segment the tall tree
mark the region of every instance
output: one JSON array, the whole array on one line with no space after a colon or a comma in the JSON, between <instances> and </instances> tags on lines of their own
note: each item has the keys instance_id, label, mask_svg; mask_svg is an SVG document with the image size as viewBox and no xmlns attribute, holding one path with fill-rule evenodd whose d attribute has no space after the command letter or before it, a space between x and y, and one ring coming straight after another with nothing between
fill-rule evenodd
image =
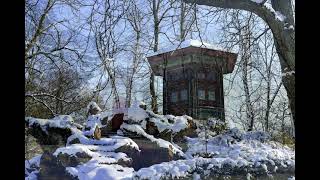
<instances>
[{"instance_id":1,"label":"tall tree","mask_svg":"<svg viewBox=\"0 0 320 180\"><path fill-rule=\"evenodd\" d=\"M172 3L174 3L170 1L158 0L148 0L150 7L150 9L152 13L154 26L153 30L154 42L153 50L154 52L158 51L159 45L160 26L161 22L165 19L168 13L172 7ZM151 107L153 112L158 113L158 108L157 97L155 87L155 76L150 67L151 76L150 74L150 83L151 103Z\"/></svg>"},{"instance_id":2,"label":"tall tree","mask_svg":"<svg viewBox=\"0 0 320 180\"><path fill-rule=\"evenodd\" d=\"M78 27L71 23L71 18L62 17L57 15L58 9L76 9L78 5L76 1L48 0L42 1L28 0L25 4L25 57L25 80L26 114L33 115L37 115L48 118L57 113L65 112L63 109L66 102L73 103L73 99L69 97L61 97L61 93L54 91L54 89L62 89L68 86L65 82L59 83L61 84L51 88L45 88L43 84L52 80L46 76L53 72L57 72L61 75L55 77L62 77L66 74L62 69L68 69L77 74L78 72L78 65L82 64L83 51L78 49L77 44L82 44L78 35L81 31ZM77 92L76 88L67 88L65 92ZM79 75L74 81L77 82ZM58 103L60 107L58 111ZM52 103L56 104L54 107Z\"/></svg>"},{"instance_id":3,"label":"tall tree","mask_svg":"<svg viewBox=\"0 0 320 180\"><path fill-rule=\"evenodd\" d=\"M250 71L249 66L251 59L251 52L250 23L250 19L249 17L247 25L242 29L244 30L240 30L240 44L241 58L242 78L243 86L245 94L245 98L246 110L247 118L249 121L249 131L253 130L254 124L254 118L255 120L253 105L251 99L251 95L250 91L249 86L250 81L249 76Z\"/></svg>"},{"instance_id":4,"label":"tall tree","mask_svg":"<svg viewBox=\"0 0 320 180\"><path fill-rule=\"evenodd\" d=\"M256 14L266 22L270 28L273 34L274 39L277 52L279 57L282 73L285 73L286 75L282 77L283 84L286 90L289 101L291 111L294 122L295 122L295 55L295 25L292 4L292 0L271 0L271 5L266 3L266 0L259 1L245 0L210 0L212 1L204 0L184 0L185 2L190 3L195 3L200 5L204 5L222 8L236 9L248 11Z\"/></svg>"},{"instance_id":5,"label":"tall tree","mask_svg":"<svg viewBox=\"0 0 320 180\"><path fill-rule=\"evenodd\" d=\"M132 52L133 56L132 61L131 63L127 63L131 66L129 67L131 68L127 67L126 78L125 87L126 85L126 107L130 107L131 103L134 78L139 69L138 69L140 65L142 62L141 41L142 31L142 26L143 16L142 12L137 5L138 4L133 3L128 11L127 16L127 18L134 32L135 39Z\"/></svg>"},{"instance_id":6,"label":"tall tree","mask_svg":"<svg viewBox=\"0 0 320 180\"><path fill-rule=\"evenodd\" d=\"M119 108L120 106L119 89L118 91L117 82L116 71L115 56L120 50L119 40L123 32L122 30L117 31L116 29L123 17L127 8L126 4L123 1L107 0L105 1L96 1L91 11L91 14L88 22L93 30L95 47L97 53L100 61L101 62L99 66L102 67L104 72L106 72L108 80L110 81L111 87L114 103L115 108Z\"/></svg>"}]
</instances>

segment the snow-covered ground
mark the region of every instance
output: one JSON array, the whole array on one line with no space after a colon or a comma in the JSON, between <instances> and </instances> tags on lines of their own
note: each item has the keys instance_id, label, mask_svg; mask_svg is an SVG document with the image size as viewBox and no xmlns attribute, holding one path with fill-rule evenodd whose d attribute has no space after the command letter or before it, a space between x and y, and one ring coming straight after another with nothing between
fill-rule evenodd
<instances>
[{"instance_id":1,"label":"snow-covered ground","mask_svg":"<svg viewBox=\"0 0 320 180\"><path fill-rule=\"evenodd\" d=\"M171 178L191 177L196 175L193 174L202 171L202 175L213 175L209 173L228 173L232 174L232 169L234 170L253 173L277 173L278 169L294 169L295 165L295 155L293 150L276 142L268 141L268 135L261 132L254 132L246 133L242 132L237 129L231 129L228 133L211 138L209 138L207 145L207 152L213 157L209 158L204 158L199 155L206 153L205 143L204 139L198 138L188 138L188 149L185 153L187 159L161 163L162 164L157 164L147 168L143 168L133 174L135 178L142 179L160 179L164 177ZM225 171L226 167L231 167L231 172Z\"/></svg>"},{"instance_id":2,"label":"snow-covered ground","mask_svg":"<svg viewBox=\"0 0 320 180\"><path fill-rule=\"evenodd\" d=\"M131 138L118 135L116 136L104 137L99 140L97 140L86 137L87 132L73 127L69 116L61 116L54 118L55 121L32 118L26 119L31 125L35 123L40 124L44 131L46 131L46 127L50 126L63 128L64 127L71 128L72 134L68 139L65 147L59 148L52 154L57 157L63 154L72 157L78 157L79 153L85 154L90 159L75 166L65 167L67 173L81 180L94 179L145 179L186 178L203 179L206 175L230 174L240 174L244 177L259 174L269 174L280 173L288 171L293 175L295 166L295 151L281 144L269 140L270 136L263 132L244 132L234 128L220 135L215 136L211 136L206 140L201 136L195 138L185 137L187 142L187 149L183 152L179 146L173 143L146 133L146 119L154 123L160 132L165 131L169 131L176 133L188 127L188 121L192 121L192 117L184 116L158 115L144 110L135 105L125 111L125 122L121 125L121 129L135 133L140 135L155 143L160 147L169 149L175 153L179 154L182 159L153 165L149 167L142 168L136 171L130 166L131 157L124 152L118 151L120 147L128 147L135 151L140 152L138 145ZM36 179L39 171L40 156L37 156L26 162L26 179ZM111 116L110 112L102 112L88 118L88 123L100 126L102 117Z\"/></svg>"},{"instance_id":3,"label":"snow-covered ground","mask_svg":"<svg viewBox=\"0 0 320 180\"><path fill-rule=\"evenodd\" d=\"M100 164L95 160L90 160L90 161L84 164L80 165L76 167L67 167L66 170L72 175L76 177L80 180L99 180L120 179L131 178L133 174L134 170L133 168L124 167L116 164L112 164L108 165L104 164Z\"/></svg>"}]
</instances>

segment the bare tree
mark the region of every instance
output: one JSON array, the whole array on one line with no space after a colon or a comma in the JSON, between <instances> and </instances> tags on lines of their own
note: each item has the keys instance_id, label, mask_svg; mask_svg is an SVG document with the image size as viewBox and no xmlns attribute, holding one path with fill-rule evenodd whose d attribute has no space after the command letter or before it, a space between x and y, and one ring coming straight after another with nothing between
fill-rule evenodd
<instances>
[{"instance_id":1,"label":"bare tree","mask_svg":"<svg viewBox=\"0 0 320 180\"><path fill-rule=\"evenodd\" d=\"M278 56L280 61L281 69L283 73L291 72L282 77L283 84L287 92L288 97L293 119L295 123L295 119L295 55L295 25L292 4L292 0L271 0L271 5L266 3L266 0L257 2L249 0L214 0L210 1L204 0L184 0L185 2L211 6L219 8L223 8L236 9L248 11L254 13L264 20L268 25L272 31Z\"/></svg>"},{"instance_id":2,"label":"bare tree","mask_svg":"<svg viewBox=\"0 0 320 180\"><path fill-rule=\"evenodd\" d=\"M25 80L26 114L37 115L44 117L49 117L63 111L63 104L67 102L73 103L73 99L70 97L60 97L61 94L53 91L53 89L58 89L65 88L65 83L60 84L59 87L48 88L44 88L44 82L52 80L46 77L46 75L56 71L61 76L65 74L64 69L72 69L72 72L77 72L79 67L76 67L76 64L81 64L85 50L78 49L77 44L81 44L81 41L78 35L82 29L77 29L77 26L72 27L71 18L64 18L57 16L57 9L62 8L66 8L77 9L78 2L74 0L66 1L56 0L38 1L28 0L25 5L26 9L25 16L25 33L26 37L25 44ZM68 93L72 91L77 92L76 88L66 89ZM56 105L54 109L52 103L60 104L59 111Z\"/></svg>"},{"instance_id":3,"label":"bare tree","mask_svg":"<svg viewBox=\"0 0 320 180\"><path fill-rule=\"evenodd\" d=\"M237 62L235 71L232 76L229 84L228 87L232 89L237 88L237 92L243 92L244 95L237 96L239 103L238 108L234 108L230 109L235 113L234 122L242 125L245 129L249 128L249 130L261 128L266 131L274 128L274 121L279 119L274 116L283 112L279 109L274 107L278 102L285 101L278 92L283 91L280 72L278 69L277 58L271 32L267 26L260 22L256 16L249 12L242 12L238 10L231 10L222 12L222 23L223 35L221 41L228 46L232 47L238 44L240 53L240 61ZM239 87L233 87L239 84L240 81L235 82L234 80L240 78L241 82ZM240 72L242 75L238 76Z\"/></svg>"},{"instance_id":4,"label":"bare tree","mask_svg":"<svg viewBox=\"0 0 320 180\"><path fill-rule=\"evenodd\" d=\"M114 100L115 107L118 108L120 107L120 103L119 94L116 82L116 66L114 56L120 51L119 40L123 31L117 32L116 31L117 26L120 21L124 15L127 8L123 2L119 1L109 0L104 1L95 1L95 4L92 9L90 17L88 22L93 30L94 36L95 47L100 61L100 67L103 67L103 71L106 73L111 84L112 93Z\"/></svg>"},{"instance_id":5,"label":"bare tree","mask_svg":"<svg viewBox=\"0 0 320 180\"><path fill-rule=\"evenodd\" d=\"M273 85L272 81L277 82L273 79L275 79L275 74L272 68L275 63L274 64L276 58L275 47L273 42L269 33L265 33L262 37L261 44L262 42L261 48L260 46L256 46L256 50L257 58L261 59L262 63L261 67L259 66L253 66L254 69L261 75L262 79L262 80L266 82L266 105L264 114L265 114L263 119L265 124L264 129L267 133L269 130L269 123L270 115L272 108L272 106L282 86L282 82L279 83L275 85ZM274 92L271 91L274 89ZM275 113L279 113L281 112L277 112Z\"/></svg>"},{"instance_id":6,"label":"bare tree","mask_svg":"<svg viewBox=\"0 0 320 180\"><path fill-rule=\"evenodd\" d=\"M138 4L132 4L127 14L127 18L135 34L135 41L133 46L132 55L133 53L132 63L127 63L131 66L125 69L127 70L126 74L126 84L125 82L126 90L126 107L130 107L131 103L134 78L136 74L139 70L139 67L143 61L142 56L141 44L142 28L143 14L142 12L137 5Z\"/></svg>"},{"instance_id":7,"label":"bare tree","mask_svg":"<svg viewBox=\"0 0 320 180\"><path fill-rule=\"evenodd\" d=\"M254 113L253 105L251 101L251 94L249 89L249 85L248 83L250 82L248 73L250 73L249 66L249 65L251 58L250 56L251 52L250 48L251 44L250 39L251 41L250 34L250 30L249 23L244 27L243 31L240 31L240 41L241 55L242 75L242 80L244 88L245 96L245 102L247 110L246 112L248 120L250 121L249 130L250 131L254 130L253 129L255 116ZM249 20L250 22L250 17Z\"/></svg>"},{"instance_id":8,"label":"bare tree","mask_svg":"<svg viewBox=\"0 0 320 180\"><path fill-rule=\"evenodd\" d=\"M183 0L181 0L180 5L177 7L180 9L179 20L179 30L180 35L179 36L179 40L180 42L185 41L188 34L190 34L192 38L192 29L195 25L197 16L196 17L197 12L197 8L195 4L191 5L186 4ZM197 33L199 31L198 27L198 23L197 26L197 30L196 28Z\"/></svg>"},{"instance_id":9,"label":"bare tree","mask_svg":"<svg viewBox=\"0 0 320 180\"><path fill-rule=\"evenodd\" d=\"M148 0L150 9L152 13L154 26L153 31L154 41L153 50L154 52L158 51L159 44L160 26L161 22L166 18L168 17L169 10L173 8L172 7L173 2L169 1L159 0ZM151 103L151 107L153 112L158 113L158 108L157 97L155 87L155 76L150 66L150 73L151 71L150 78L150 83Z\"/></svg>"}]
</instances>

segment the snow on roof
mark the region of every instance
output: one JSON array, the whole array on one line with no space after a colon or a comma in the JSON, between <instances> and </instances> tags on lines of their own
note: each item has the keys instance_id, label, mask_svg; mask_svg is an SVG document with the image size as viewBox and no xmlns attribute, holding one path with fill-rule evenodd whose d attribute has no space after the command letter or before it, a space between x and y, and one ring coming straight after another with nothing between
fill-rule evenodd
<instances>
[{"instance_id":1,"label":"snow on roof","mask_svg":"<svg viewBox=\"0 0 320 180\"><path fill-rule=\"evenodd\" d=\"M161 54L168 52L174 51L178 49L181 49L189 47L196 47L208 49L223 51L227 52L236 53L236 52L229 50L227 51L226 49L222 48L217 45L210 44L203 41L190 39L188 40L186 40L180 43L177 43L173 45L167 47L159 50L159 51L152 53L146 57L149 57Z\"/></svg>"}]
</instances>

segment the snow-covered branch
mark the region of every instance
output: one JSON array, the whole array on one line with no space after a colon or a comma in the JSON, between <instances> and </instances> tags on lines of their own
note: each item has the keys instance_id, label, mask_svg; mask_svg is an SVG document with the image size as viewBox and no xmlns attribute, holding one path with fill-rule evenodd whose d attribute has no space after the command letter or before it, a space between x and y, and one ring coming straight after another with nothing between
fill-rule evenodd
<instances>
[{"instance_id":1,"label":"snow-covered branch","mask_svg":"<svg viewBox=\"0 0 320 180\"><path fill-rule=\"evenodd\" d=\"M34 95L26 94L25 97L30 97L34 99L36 101L42 104L50 111L51 115L55 115L54 111L43 101L35 97Z\"/></svg>"},{"instance_id":2,"label":"snow-covered branch","mask_svg":"<svg viewBox=\"0 0 320 180\"><path fill-rule=\"evenodd\" d=\"M53 98L57 100L62 101L66 103L73 103L71 101L67 101L51 94L45 93L31 94L27 94L29 93L25 94L25 97L32 97L33 98L41 96L45 96Z\"/></svg>"}]
</instances>

